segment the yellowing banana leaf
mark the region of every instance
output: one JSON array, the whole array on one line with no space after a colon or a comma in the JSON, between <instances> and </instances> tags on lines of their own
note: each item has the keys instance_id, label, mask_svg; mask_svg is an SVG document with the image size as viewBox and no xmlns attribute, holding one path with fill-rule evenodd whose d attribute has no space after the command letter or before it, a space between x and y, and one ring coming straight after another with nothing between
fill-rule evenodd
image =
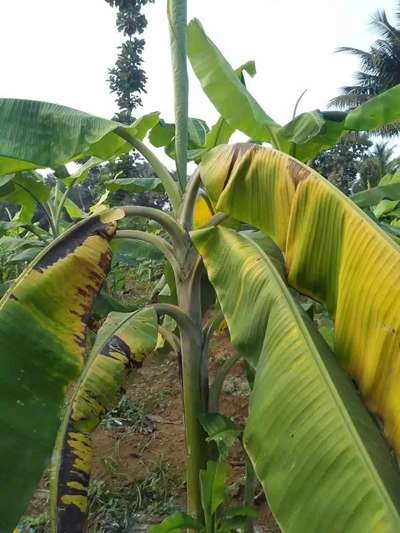
<instances>
[{"instance_id":1,"label":"yellowing banana leaf","mask_svg":"<svg viewBox=\"0 0 400 533\"><path fill-rule=\"evenodd\" d=\"M128 152L131 148L129 144L114 132L118 127L127 128L130 133L140 139L144 137L147 131L157 123L159 119L158 113L153 113L140 118L130 126L125 126L117 122L93 116L77 110L50 103L26 100L0 99L0 122L2 126L0 132L0 174L5 174L22 170L51 167L55 168L83 156L92 155L104 160L114 155Z\"/></svg>"},{"instance_id":2,"label":"yellowing banana leaf","mask_svg":"<svg viewBox=\"0 0 400 533\"><path fill-rule=\"evenodd\" d=\"M360 399L349 377L340 367L329 348L292 296L281 275L267 255L247 237L225 228L215 227L192 232L191 237L203 259L230 329L233 344L256 368L256 377L250 403L249 417L244 434L244 443L257 475L262 483L272 510L285 533L316 533L332 531L351 533L394 532L400 530L400 475L386 443Z\"/></svg>"},{"instance_id":3,"label":"yellowing banana leaf","mask_svg":"<svg viewBox=\"0 0 400 533\"><path fill-rule=\"evenodd\" d=\"M101 421L105 414L116 405L125 391L128 375L133 368L140 367L145 356L155 348L158 330L157 316L154 310L150 308L135 313L111 313L100 330L87 364L67 408L58 437L53 459L51 482L51 514L52 528L54 532L70 533L84 530L87 511L87 494L90 476L92 450L91 445L91 434Z\"/></svg>"},{"instance_id":4,"label":"yellowing banana leaf","mask_svg":"<svg viewBox=\"0 0 400 533\"><path fill-rule=\"evenodd\" d=\"M299 291L325 303L335 323L334 339L335 353L355 380L369 408L382 419L386 436L400 455L400 334L400 247L349 199L316 172L283 153L253 145L239 145L218 147L206 155L201 166L201 175L216 210L228 213L237 219L253 225L268 234L284 252L289 283Z\"/></svg>"},{"instance_id":5,"label":"yellowing banana leaf","mask_svg":"<svg viewBox=\"0 0 400 533\"><path fill-rule=\"evenodd\" d=\"M111 254L109 243L116 229L116 220L124 215L122 210L113 209L87 219L66 232L37 256L0 301L0 435L0 531L8 532L16 525L34 491L51 454L59 422L59 414L68 385L79 375L83 365L86 329L92 303L104 280L111 262Z\"/></svg>"},{"instance_id":6,"label":"yellowing banana leaf","mask_svg":"<svg viewBox=\"0 0 400 533\"><path fill-rule=\"evenodd\" d=\"M201 195L197 197L193 213L193 228L197 229L207 224L215 214L209 202Z\"/></svg>"},{"instance_id":7,"label":"yellowing banana leaf","mask_svg":"<svg viewBox=\"0 0 400 533\"><path fill-rule=\"evenodd\" d=\"M201 24L197 19L193 19L188 26L188 56L193 69L201 84L204 91L222 117L232 128L237 129L260 141L271 141L271 134L279 129L279 125L271 118L265 112L248 91L233 68L229 64L215 45L206 34Z\"/></svg>"}]
</instances>

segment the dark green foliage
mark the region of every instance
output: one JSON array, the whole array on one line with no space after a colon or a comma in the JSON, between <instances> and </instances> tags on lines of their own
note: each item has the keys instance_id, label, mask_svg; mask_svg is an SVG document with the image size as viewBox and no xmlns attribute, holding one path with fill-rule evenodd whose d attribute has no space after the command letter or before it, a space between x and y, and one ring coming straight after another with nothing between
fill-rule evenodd
<instances>
[{"instance_id":1,"label":"dark green foliage","mask_svg":"<svg viewBox=\"0 0 400 533\"><path fill-rule=\"evenodd\" d=\"M127 39L120 47L118 57L115 65L109 72L109 80L111 92L116 94L116 100L119 110L117 117L120 121L129 123L132 119L132 111L137 107L141 105L141 93L145 92L145 86L147 79L144 71L142 67L143 60L142 55L145 43L144 39L136 37L143 33L147 25L147 21L145 16L142 12L142 7L149 3L153 3L155 0L106 0L111 7L115 7L118 11L116 21L118 31L122 33Z\"/></svg>"},{"instance_id":2,"label":"dark green foliage","mask_svg":"<svg viewBox=\"0 0 400 533\"><path fill-rule=\"evenodd\" d=\"M339 188L346 194L349 194L351 188L357 177L361 163L368 157L368 150L373 145L366 134L349 133L345 136L335 145L329 149L317 155L312 162L310 166L316 170Z\"/></svg>"},{"instance_id":3,"label":"dark green foliage","mask_svg":"<svg viewBox=\"0 0 400 533\"><path fill-rule=\"evenodd\" d=\"M371 150L370 155L366 160L361 163L360 168L360 176L364 186L366 187L369 185L374 187L377 186L382 177L388 174L392 174L400 169L400 158L394 156L394 147L390 147L386 141L382 143L376 143Z\"/></svg>"}]
</instances>

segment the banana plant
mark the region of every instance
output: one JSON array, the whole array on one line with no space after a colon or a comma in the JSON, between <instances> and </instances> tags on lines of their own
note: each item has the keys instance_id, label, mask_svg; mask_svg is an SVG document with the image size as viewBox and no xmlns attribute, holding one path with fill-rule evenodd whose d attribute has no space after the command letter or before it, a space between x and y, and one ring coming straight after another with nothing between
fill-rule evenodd
<instances>
[{"instance_id":1,"label":"banana plant","mask_svg":"<svg viewBox=\"0 0 400 533\"><path fill-rule=\"evenodd\" d=\"M90 434L123 390L127 374L153 349L158 329L178 353L182 363L182 388L186 444L187 510L160 524L158 531L175 531L183 527L214 533L216 525L212 486L221 494L221 485L202 420L218 408L218 392L231 363L210 385L208 373L208 341L224 316L238 357L244 359L252 377L252 392L243 441L252 469L262 484L271 509L284 531L309 533L332 530L353 532L400 531L400 476L394 456L400 456L399 362L400 248L379 226L325 179L301 162L335 141L345 129L362 130L378 127L400 117L399 85L343 116L315 112L298 117L282 128L262 108L196 20L186 28L186 0L168 0L168 9L176 101L176 125L167 132L169 152L176 159L177 180L143 140L161 123L156 112L127 125L49 103L0 99L0 177L45 168L54 169L87 156L106 160L136 149L148 160L170 201L171 212L136 205L103 210L73 226L40 253L0 301L1 414L0 473L0 531L12 531L30 498L54 448L52 479L52 529L56 533L80 532L85 526L90 465ZM140 313L114 314L105 322L87 360L85 330L92 305L111 263L111 238L134 247L143 242L155 247L169 263L162 282L168 289L159 300ZM222 118L198 143L200 164L188 180L187 163L192 148L188 112L186 49L196 75ZM334 322L333 351L298 304L298 293L323 303ZM162 235L128 227L130 219L142 216L162 227ZM236 128L255 142L230 145L224 144ZM203 321L211 302L221 309L209 323ZM179 327L179 339L164 325L167 317ZM227 522L224 530L236 530L235 521ZM116 227L123 216L124 228Z\"/></svg>"}]
</instances>

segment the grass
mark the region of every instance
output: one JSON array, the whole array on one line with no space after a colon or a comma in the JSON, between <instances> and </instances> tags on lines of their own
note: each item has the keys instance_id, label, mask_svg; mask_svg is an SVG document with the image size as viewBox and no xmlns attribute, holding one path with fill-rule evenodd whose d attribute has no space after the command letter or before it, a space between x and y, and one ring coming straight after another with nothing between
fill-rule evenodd
<instances>
[{"instance_id":1,"label":"grass","mask_svg":"<svg viewBox=\"0 0 400 533\"><path fill-rule=\"evenodd\" d=\"M26 517L22 519L19 530L22 533L48 533L50 525L48 514L49 513L45 512L35 517Z\"/></svg>"},{"instance_id":2,"label":"grass","mask_svg":"<svg viewBox=\"0 0 400 533\"><path fill-rule=\"evenodd\" d=\"M125 397L124 397L114 409L113 409L107 414L102 422L102 425L108 428L124 427L128 427L133 430L140 433L151 433L154 429L154 425L145 413L143 402L135 403Z\"/></svg>"},{"instance_id":3,"label":"grass","mask_svg":"<svg viewBox=\"0 0 400 533\"><path fill-rule=\"evenodd\" d=\"M176 499L182 487L182 483L175 468L165 461L159 461L150 468L146 477L133 484L118 487L110 485L103 481L94 481L90 489L88 530L92 533L127 533L135 526L157 516L161 518L177 510Z\"/></svg>"}]
</instances>

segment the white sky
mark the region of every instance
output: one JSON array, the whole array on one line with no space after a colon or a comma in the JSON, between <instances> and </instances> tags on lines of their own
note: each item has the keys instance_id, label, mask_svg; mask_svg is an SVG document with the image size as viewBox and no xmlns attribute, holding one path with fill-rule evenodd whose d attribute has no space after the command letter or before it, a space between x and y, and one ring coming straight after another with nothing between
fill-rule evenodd
<instances>
[{"instance_id":1,"label":"white sky","mask_svg":"<svg viewBox=\"0 0 400 533\"><path fill-rule=\"evenodd\" d=\"M200 18L207 32L234 67L250 59L255 59L258 72L255 78L248 82L248 87L269 114L276 120L283 123L290 120L295 101L302 90L308 87L308 92L302 102L300 111L326 107L327 100L336 95L339 86L350 83L358 62L349 56L333 53L335 48L342 45L368 48L375 36L368 27L371 14L378 8L385 9L390 17L395 9L395 0L244 0L189 0L189 16ZM0 44L0 96L36 99L60 103L109 118L115 110L114 97L110 95L106 79L107 69L113 65L121 38L115 27L115 15L105 0L3 0L0 10L1 19ZM144 98L143 113L159 109L166 120L173 120L168 31L165 10L167 0L156 0L156 4L146 8L149 24L146 34L145 68L148 76L147 94ZM196 79L191 75L190 114L212 123L217 115L211 104L202 94Z\"/></svg>"}]
</instances>

